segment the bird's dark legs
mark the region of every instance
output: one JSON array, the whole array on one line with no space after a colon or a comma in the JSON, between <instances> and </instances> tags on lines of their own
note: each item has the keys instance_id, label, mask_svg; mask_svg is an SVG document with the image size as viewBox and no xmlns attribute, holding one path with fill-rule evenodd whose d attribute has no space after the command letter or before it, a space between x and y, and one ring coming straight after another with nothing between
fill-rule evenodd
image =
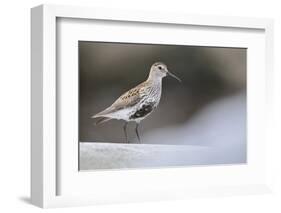
<instances>
[{"instance_id":1,"label":"bird's dark legs","mask_svg":"<svg viewBox=\"0 0 281 213\"><path fill-rule=\"evenodd\" d=\"M126 143L129 143L127 131L128 122L125 122L123 128L126 140ZM141 140L139 135L138 126L139 128L139 123L136 123L135 131L139 142L141 142Z\"/></svg>"},{"instance_id":2,"label":"bird's dark legs","mask_svg":"<svg viewBox=\"0 0 281 213\"><path fill-rule=\"evenodd\" d=\"M136 128L135 129L137 137L139 142L141 142L138 130L139 124L140 123L136 123Z\"/></svg>"},{"instance_id":3,"label":"bird's dark legs","mask_svg":"<svg viewBox=\"0 0 281 213\"><path fill-rule=\"evenodd\" d=\"M128 138L127 132L127 128L128 122L125 122L125 123L123 127L124 132L126 140L126 143L129 143Z\"/></svg>"}]
</instances>

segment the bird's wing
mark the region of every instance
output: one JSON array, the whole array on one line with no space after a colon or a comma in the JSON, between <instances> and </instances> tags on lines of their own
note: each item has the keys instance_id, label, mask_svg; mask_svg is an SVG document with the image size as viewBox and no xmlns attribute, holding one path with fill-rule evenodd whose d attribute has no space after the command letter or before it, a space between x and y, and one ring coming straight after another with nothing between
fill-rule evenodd
<instances>
[{"instance_id":1,"label":"bird's wing","mask_svg":"<svg viewBox=\"0 0 281 213\"><path fill-rule=\"evenodd\" d=\"M117 110L128 107L133 106L139 102L142 98L144 94L143 93L143 83L142 83L126 92L119 97L111 106Z\"/></svg>"},{"instance_id":2,"label":"bird's wing","mask_svg":"<svg viewBox=\"0 0 281 213\"><path fill-rule=\"evenodd\" d=\"M144 82L126 92L119 97L112 105L103 111L94 116L95 117L100 117L104 115L109 114L124 108L131 107L140 102L143 97L145 96L146 86L146 82Z\"/></svg>"}]
</instances>

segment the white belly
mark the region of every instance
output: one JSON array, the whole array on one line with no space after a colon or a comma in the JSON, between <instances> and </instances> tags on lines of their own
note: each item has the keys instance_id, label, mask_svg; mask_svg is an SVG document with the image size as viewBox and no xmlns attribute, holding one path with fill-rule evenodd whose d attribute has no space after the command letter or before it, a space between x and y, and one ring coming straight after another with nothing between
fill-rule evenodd
<instances>
[{"instance_id":1,"label":"white belly","mask_svg":"<svg viewBox=\"0 0 281 213\"><path fill-rule=\"evenodd\" d=\"M132 108L124 108L126 109L119 110L115 112L108 115L106 116L108 117L119 120L122 120L129 121L130 114L131 115L134 111L136 109Z\"/></svg>"},{"instance_id":2,"label":"white belly","mask_svg":"<svg viewBox=\"0 0 281 213\"><path fill-rule=\"evenodd\" d=\"M155 106L153 107L157 107L159 103L161 96L161 90L157 95L153 96L149 96L141 101L140 103L135 105L135 106L129 108L125 108L112 113L107 115L107 117L108 117L119 120L132 121L132 119L130 119L130 116L134 114L135 112L141 108L143 104L151 103L155 103ZM150 112L150 113L143 117L138 118L134 119L135 122L139 122L145 118L153 112Z\"/></svg>"}]
</instances>

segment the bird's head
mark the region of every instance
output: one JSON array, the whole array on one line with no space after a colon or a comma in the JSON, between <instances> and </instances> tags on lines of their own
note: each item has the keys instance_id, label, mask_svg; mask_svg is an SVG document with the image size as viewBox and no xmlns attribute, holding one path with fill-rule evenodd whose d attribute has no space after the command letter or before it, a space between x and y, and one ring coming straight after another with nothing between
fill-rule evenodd
<instances>
[{"instance_id":1,"label":"bird's head","mask_svg":"<svg viewBox=\"0 0 281 213\"><path fill-rule=\"evenodd\" d=\"M155 78L160 78L162 79L163 77L170 76L176 79L180 82L181 82L181 79L180 79L169 71L167 67L164 63L160 62L158 62L154 63L151 67L150 72L150 77Z\"/></svg>"}]
</instances>

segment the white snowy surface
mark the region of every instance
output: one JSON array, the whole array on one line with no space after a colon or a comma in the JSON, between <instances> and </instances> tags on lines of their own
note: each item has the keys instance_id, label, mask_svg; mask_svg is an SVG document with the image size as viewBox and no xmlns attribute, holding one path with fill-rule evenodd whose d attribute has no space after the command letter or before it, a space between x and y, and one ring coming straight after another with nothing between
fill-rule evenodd
<instances>
[{"instance_id":1,"label":"white snowy surface","mask_svg":"<svg viewBox=\"0 0 281 213\"><path fill-rule=\"evenodd\" d=\"M190 146L178 145L163 145L141 144L124 144L102 143L80 143L80 170L99 169L129 168L142 167L148 167L169 166L176 166L185 165L186 162L195 163L203 159L199 156L195 160L192 153L197 152L204 154L211 151L207 148L203 147Z\"/></svg>"},{"instance_id":2,"label":"white snowy surface","mask_svg":"<svg viewBox=\"0 0 281 213\"><path fill-rule=\"evenodd\" d=\"M180 166L197 165L202 165L226 163L242 163L228 157L228 161L222 161L221 159L227 156L220 156L217 147L190 146L191 145L164 145L142 144L124 144L102 143L80 143L80 170L108 169L133 168L158 167Z\"/></svg>"},{"instance_id":3,"label":"white snowy surface","mask_svg":"<svg viewBox=\"0 0 281 213\"><path fill-rule=\"evenodd\" d=\"M130 144L112 143L80 143L80 170L108 169L132 168L153 167L181 166L202 165L225 164L233 164L246 163L247 152L246 135L246 99L244 94L240 94L235 96L218 101L211 104L203 109L191 120L179 126L164 128L151 132L143 136L142 139L146 144L138 144L134 143Z\"/></svg>"}]
</instances>

